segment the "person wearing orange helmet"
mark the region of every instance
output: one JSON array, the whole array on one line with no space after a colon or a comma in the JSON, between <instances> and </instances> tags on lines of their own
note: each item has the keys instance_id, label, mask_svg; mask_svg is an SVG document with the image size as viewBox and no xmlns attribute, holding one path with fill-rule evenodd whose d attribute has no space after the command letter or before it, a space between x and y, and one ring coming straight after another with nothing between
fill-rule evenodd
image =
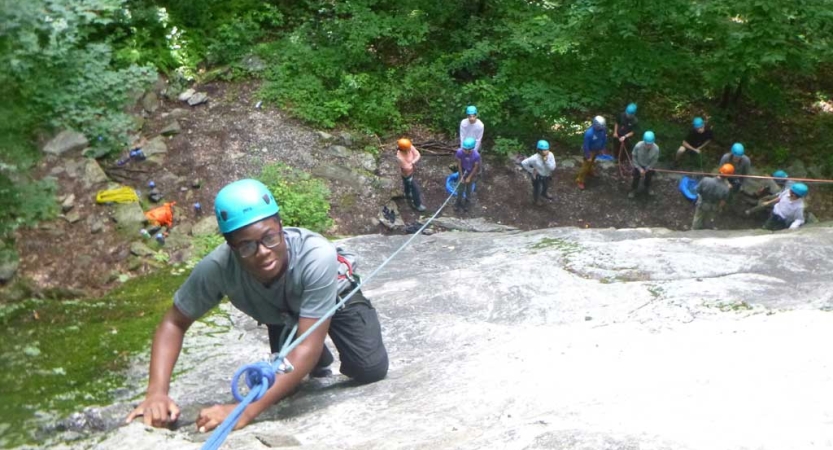
<instances>
[{"instance_id":1,"label":"person wearing orange helmet","mask_svg":"<svg viewBox=\"0 0 833 450\"><path fill-rule=\"evenodd\" d=\"M426 207L422 203L421 195L419 187L414 178L415 167L421 156L418 150L414 147L409 139L405 138L400 138L397 143L398 149L397 154L397 158L399 162L405 196L413 208L420 212L426 211Z\"/></svg>"},{"instance_id":2,"label":"person wearing orange helmet","mask_svg":"<svg viewBox=\"0 0 833 450\"><path fill-rule=\"evenodd\" d=\"M733 165L728 163L721 166L717 176L705 178L698 183L696 189L698 196L696 204L696 208L691 229L694 230L702 229L705 221L713 221L716 212L722 211L730 194L732 187L728 180L729 176L734 174L735 170Z\"/></svg>"}]
</instances>

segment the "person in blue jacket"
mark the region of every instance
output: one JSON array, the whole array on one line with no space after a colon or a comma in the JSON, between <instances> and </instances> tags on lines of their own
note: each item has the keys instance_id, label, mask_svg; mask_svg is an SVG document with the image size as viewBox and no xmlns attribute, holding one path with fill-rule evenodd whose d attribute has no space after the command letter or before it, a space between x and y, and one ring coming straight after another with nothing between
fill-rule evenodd
<instances>
[{"instance_id":1,"label":"person in blue jacket","mask_svg":"<svg viewBox=\"0 0 833 450\"><path fill-rule=\"evenodd\" d=\"M592 176L596 157L600 152L606 148L607 139L606 130L606 122L603 116L596 116L592 121L592 126L585 131L582 149L584 154L584 161L578 173L576 180L579 189L585 190L585 180L588 174Z\"/></svg>"}]
</instances>

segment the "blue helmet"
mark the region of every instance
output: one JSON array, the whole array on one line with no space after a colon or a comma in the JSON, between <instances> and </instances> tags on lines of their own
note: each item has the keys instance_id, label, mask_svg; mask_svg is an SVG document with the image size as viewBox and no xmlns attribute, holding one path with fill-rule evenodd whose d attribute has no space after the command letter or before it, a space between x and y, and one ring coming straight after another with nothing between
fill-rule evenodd
<instances>
[{"instance_id":1,"label":"blue helmet","mask_svg":"<svg viewBox=\"0 0 833 450\"><path fill-rule=\"evenodd\" d=\"M471 105L466 108L466 114L469 115L475 115L477 114L477 110L476 106L472 105Z\"/></svg>"},{"instance_id":2,"label":"blue helmet","mask_svg":"<svg viewBox=\"0 0 833 450\"><path fill-rule=\"evenodd\" d=\"M476 139L471 137L464 139L463 144L463 148L466 149L474 149L476 145Z\"/></svg>"},{"instance_id":3,"label":"blue helmet","mask_svg":"<svg viewBox=\"0 0 833 450\"><path fill-rule=\"evenodd\" d=\"M272 194L264 184L254 179L242 179L227 185L219 191L215 199L214 208L220 231L224 234L229 233L279 213L279 207Z\"/></svg>"},{"instance_id":4,"label":"blue helmet","mask_svg":"<svg viewBox=\"0 0 833 450\"><path fill-rule=\"evenodd\" d=\"M788 178L788 174L783 170L776 170L776 171L772 173L772 177L779 178Z\"/></svg>"},{"instance_id":5,"label":"blue helmet","mask_svg":"<svg viewBox=\"0 0 833 450\"><path fill-rule=\"evenodd\" d=\"M540 150L544 150L548 151L550 148L548 141L544 140L539 140L537 143L537 149Z\"/></svg>"},{"instance_id":6,"label":"blue helmet","mask_svg":"<svg viewBox=\"0 0 833 450\"><path fill-rule=\"evenodd\" d=\"M695 128L695 129L704 127L705 123L704 119L700 117L695 117L692 122L693 128Z\"/></svg>"},{"instance_id":7,"label":"blue helmet","mask_svg":"<svg viewBox=\"0 0 833 450\"><path fill-rule=\"evenodd\" d=\"M650 131L646 131L643 135L643 140L645 143L652 144L655 142L655 136L654 132Z\"/></svg>"},{"instance_id":8,"label":"blue helmet","mask_svg":"<svg viewBox=\"0 0 833 450\"><path fill-rule=\"evenodd\" d=\"M790 191L799 197L804 197L808 194L808 190L809 190L807 185L799 182L794 184L790 187Z\"/></svg>"},{"instance_id":9,"label":"blue helmet","mask_svg":"<svg viewBox=\"0 0 833 450\"><path fill-rule=\"evenodd\" d=\"M731 148L731 153L735 156L739 156L737 157L743 156L745 152L744 147L741 143L734 143L732 147Z\"/></svg>"},{"instance_id":10,"label":"blue helmet","mask_svg":"<svg viewBox=\"0 0 833 450\"><path fill-rule=\"evenodd\" d=\"M625 110L626 114L631 115L635 114L637 111L637 106L635 103L631 103L629 104L628 104Z\"/></svg>"}]
</instances>

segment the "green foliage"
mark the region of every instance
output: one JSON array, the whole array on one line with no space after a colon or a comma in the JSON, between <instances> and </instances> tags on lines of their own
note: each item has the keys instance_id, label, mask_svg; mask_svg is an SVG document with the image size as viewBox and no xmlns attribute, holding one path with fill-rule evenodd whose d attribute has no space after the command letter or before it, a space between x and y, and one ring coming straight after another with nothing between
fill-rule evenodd
<instances>
[{"instance_id":1,"label":"green foliage","mask_svg":"<svg viewBox=\"0 0 833 450\"><path fill-rule=\"evenodd\" d=\"M284 225L304 227L322 234L334 224L328 215L330 208L329 198L330 191L321 180L312 178L307 174L282 164L272 164L264 167L258 179L269 187L276 199L280 207L280 214Z\"/></svg>"},{"instance_id":2,"label":"green foliage","mask_svg":"<svg viewBox=\"0 0 833 450\"><path fill-rule=\"evenodd\" d=\"M15 183L0 171L0 239L9 237L11 232L21 226L31 226L41 221L51 219L57 216L59 208L55 198L57 187L54 180L49 178L39 181L33 181L17 176L19 182Z\"/></svg>"},{"instance_id":3,"label":"green foliage","mask_svg":"<svg viewBox=\"0 0 833 450\"><path fill-rule=\"evenodd\" d=\"M495 139L491 152L498 155L504 159L516 154L526 155L528 153L521 142L516 139L500 137L500 136Z\"/></svg>"},{"instance_id":4,"label":"green foliage","mask_svg":"<svg viewBox=\"0 0 833 450\"><path fill-rule=\"evenodd\" d=\"M122 68L111 68L112 50L106 41L96 35L114 22L114 17L123 4L123 0L90 0L82 4L68 0L36 0L20 3L17 7L0 9L0 20L6 27L0 43L0 83L17 93L15 101L27 105L31 125L78 129L99 144L114 150L123 148L133 123L122 110L132 93L150 84L155 77L155 70L148 66L141 67L133 65Z\"/></svg>"}]
</instances>

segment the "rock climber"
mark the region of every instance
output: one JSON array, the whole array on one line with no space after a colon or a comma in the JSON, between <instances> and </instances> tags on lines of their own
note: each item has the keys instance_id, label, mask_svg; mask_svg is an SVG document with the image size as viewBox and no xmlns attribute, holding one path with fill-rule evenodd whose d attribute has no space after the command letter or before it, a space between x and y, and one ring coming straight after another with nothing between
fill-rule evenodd
<instances>
[{"instance_id":1,"label":"rock climber","mask_svg":"<svg viewBox=\"0 0 833 450\"><path fill-rule=\"evenodd\" d=\"M182 348L185 333L194 322L219 304L227 296L232 305L267 327L271 350L274 354L281 350L283 330L297 321L299 337L337 303L339 268L343 265L336 247L322 236L307 229L282 226L279 206L269 189L258 180L242 179L227 185L216 195L214 206L216 218L225 241L198 263L184 283L174 295L173 303L157 327L152 344L148 386L144 400L128 415L126 422L141 416L147 426L164 427L178 420L181 410L169 394L172 372ZM323 341L328 333L339 352L341 373L363 383L381 380L387 375L388 359L376 310L359 290L338 312L316 329L286 357L295 366L292 372L277 375L274 384L261 399L252 403L245 409L236 426L241 429L269 407L292 393L308 374L326 375L334 358ZM221 404L202 409L196 420L197 429L202 432L214 429L232 412L237 404Z\"/></svg>"}]
</instances>

